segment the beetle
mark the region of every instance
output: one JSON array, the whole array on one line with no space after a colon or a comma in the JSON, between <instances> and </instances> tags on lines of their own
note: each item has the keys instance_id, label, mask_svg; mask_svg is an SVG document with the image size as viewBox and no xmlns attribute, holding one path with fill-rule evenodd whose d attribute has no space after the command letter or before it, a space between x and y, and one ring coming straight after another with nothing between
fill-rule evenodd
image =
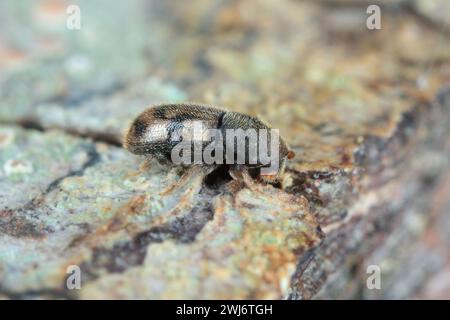
<instances>
[{"instance_id":1,"label":"beetle","mask_svg":"<svg viewBox=\"0 0 450 320\"><path fill-rule=\"evenodd\" d=\"M229 111L215 107L197 104L165 104L152 106L140 114L131 124L124 137L124 147L133 154L148 156L163 164L181 164L174 160L175 149L179 149L182 142L188 147L178 154L191 161L180 163L186 166L194 164L211 165L220 165L225 163L230 165L230 173L249 170L257 171L256 175L268 182L277 182L284 172L286 159L292 159L295 155L282 138L267 124L256 117L241 113ZM214 159L214 163L197 161L190 151L195 151L195 146L204 153L201 159L206 159L206 151L214 149L210 154ZM262 157L265 144L265 150L270 149L270 159L277 159L275 166ZM198 122L202 127L195 134L195 126ZM271 149L273 141L275 149ZM256 135L250 136L254 131ZM231 176L236 178L236 174ZM241 135L237 135L238 131Z\"/></svg>"}]
</instances>

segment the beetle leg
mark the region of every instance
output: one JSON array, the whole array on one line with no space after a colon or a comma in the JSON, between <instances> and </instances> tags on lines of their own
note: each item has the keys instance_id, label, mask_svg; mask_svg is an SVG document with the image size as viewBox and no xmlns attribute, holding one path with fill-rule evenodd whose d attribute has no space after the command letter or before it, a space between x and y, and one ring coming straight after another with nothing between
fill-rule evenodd
<instances>
[{"instance_id":1,"label":"beetle leg","mask_svg":"<svg viewBox=\"0 0 450 320\"><path fill-rule=\"evenodd\" d=\"M229 170L230 174L234 180L244 184L246 187L252 190L256 190L257 189L256 184L257 186L257 183L253 177L251 176L247 167L241 165L237 165Z\"/></svg>"},{"instance_id":2,"label":"beetle leg","mask_svg":"<svg viewBox=\"0 0 450 320\"><path fill-rule=\"evenodd\" d=\"M229 170L229 172L231 176L234 180L241 181L243 180L243 171L244 171L243 167L237 166L233 167L232 166Z\"/></svg>"}]
</instances>

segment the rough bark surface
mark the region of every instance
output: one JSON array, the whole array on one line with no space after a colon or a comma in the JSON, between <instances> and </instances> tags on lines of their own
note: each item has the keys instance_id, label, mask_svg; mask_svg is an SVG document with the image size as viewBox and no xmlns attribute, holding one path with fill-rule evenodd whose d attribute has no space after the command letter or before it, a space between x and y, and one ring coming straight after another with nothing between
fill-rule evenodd
<instances>
[{"instance_id":1,"label":"rough bark surface","mask_svg":"<svg viewBox=\"0 0 450 320\"><path fill-rule=\"evenodd\" d=\"M79 1L82 20L81 30L66 29L66 2L48 1L1 1L0 6L0 298L150 298L221 299L262 298L287 299L358 298L450 298L450 157L450 31L446 20L450 9L448 1L378 1L382 15L382 30L367 30L366 23L368 1L296 1L292 0L226 1ZM277 127L298 156L289 165L281 187L247 181L245 188L237 188L225 169L211 172L196 167L189 171L160 167L129 154L121 146L122 133L133 118L152 103L197 101L255 115ZM382 273L382 290L369 290L366 285L368 265L378 265ZM82 272L82 290L67 290L67 267L77 264Z\"/></svg>"}]
</instances>

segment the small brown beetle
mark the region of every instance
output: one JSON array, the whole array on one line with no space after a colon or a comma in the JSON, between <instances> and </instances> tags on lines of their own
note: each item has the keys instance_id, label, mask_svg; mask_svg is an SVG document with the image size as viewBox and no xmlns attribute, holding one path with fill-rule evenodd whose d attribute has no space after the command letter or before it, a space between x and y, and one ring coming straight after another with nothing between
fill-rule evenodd
<instances>
[{"instance_id":1,"label":"small brown beetle","mask_svg":"<svg viewBox=\"0 0 450 320\"><path fill-rule=\"evenodd\" d=\"M212 107L194 104L166 104L151 107L138 116L130 126L124 140L124 147L132 153L139 155L147 155L157 159L159 163L183 165L214 165L229 164L231 170L258 170L258 175L264 180L270 182L277 182L284 171L286 159L291 159L296 155L288 147L276 130L255 117L236 112L227 111Z\"/></svg>"}]
</instances>

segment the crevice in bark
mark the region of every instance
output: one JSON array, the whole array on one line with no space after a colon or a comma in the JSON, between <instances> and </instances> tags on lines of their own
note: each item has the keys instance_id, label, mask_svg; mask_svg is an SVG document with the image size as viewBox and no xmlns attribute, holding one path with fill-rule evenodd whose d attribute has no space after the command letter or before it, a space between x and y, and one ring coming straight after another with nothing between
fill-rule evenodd
<instances>
[{"instance_id":1,"label":"crevice in bark","mask_svg":"<svg viewBox=\"0 0 450 320\"><path fill-rule=\"evenodd\" d=\"M19 127L25 130L32 130L42 132L46 132L52 130L58 130L73 137L85 139L89 139L97 143L103 143L111 146L118 147L122 148L122 142L120 138L116 135L110 133L102 132L95 132L89 131L81 132L76 130L72 128L50 127L45 127L37 120L33 118L25 118L15 121L0 121L0 125L9 126L14 126Z\"/></svg>"},{"instance_id":2,"label":"crevice in bark","mask_svg":"<svg viewBox=\"0 0 450 320\"><path fill-rule=\"evenodd\" d=\"M100 156L96 149L94 145L89 145L87 149L88 158L87 160L80 169L74 170L69 171L67 174L58 178L49 184L42 196L44 196L48 194L52 191L56 189L64 179L71 177L77 176L81 176L84 174L85 170L93 166L99 162L100 160Z\"/></svg>"},{"instance_id":3,"label":"crevice in bark","mask_svg":"<svg viewBox=\"0 0 450 320\"><path fill-rule=\"evenodd\" d=\"M130 240L114 244L112 248L108 248L99 246L93 249L91 259L82 263L80 267L83 273L85 282L93 281L102 275L102 273L121 273L134 266L139 266L143 264L147 255L147 249L149 245L170 240L174 241L179 244L188 244L194 242L197 236L209 221L214 218L214 210L212 202L208 200L219 192L208 188L204 185L200 192L200 196L207 196L209 199L204 199L186 215L175 219L167 223L139 233Z\"/></svg>"}]
</instances>

